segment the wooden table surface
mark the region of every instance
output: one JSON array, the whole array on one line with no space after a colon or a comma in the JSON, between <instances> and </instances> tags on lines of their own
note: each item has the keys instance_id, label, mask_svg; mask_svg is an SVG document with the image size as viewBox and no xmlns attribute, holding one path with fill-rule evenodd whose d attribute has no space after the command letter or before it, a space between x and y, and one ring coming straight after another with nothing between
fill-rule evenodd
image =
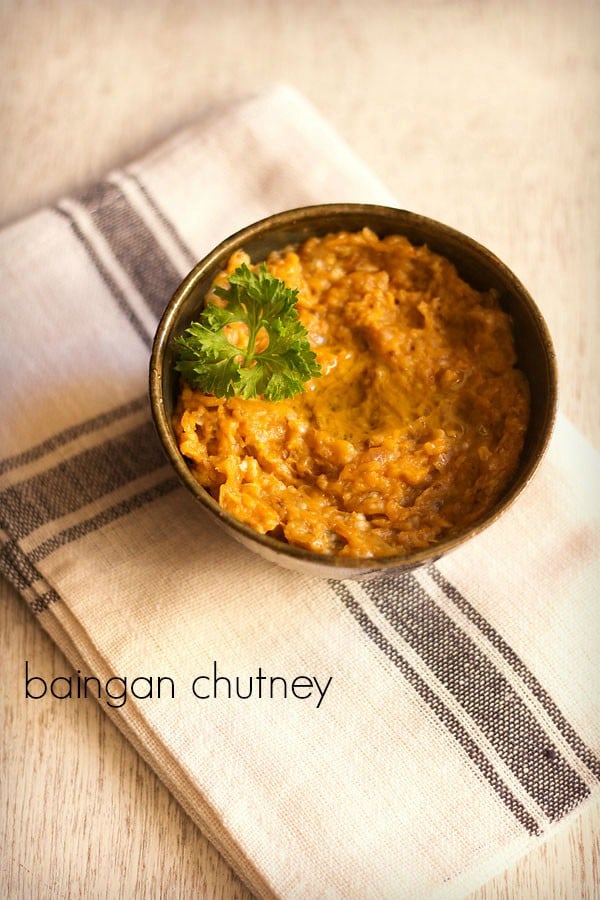
<instances>
[{"instance_id":1,"label":"wooden table surface","mask_svg":"<svg viewBox=\"0 0 600 900\"><path fill-rule=\"evenodd\" d=\"M63 0L4 1L0 6L0 117L3 147L0 168L0 225L87 184L201 114L207 105L284 79L301 89L397 195L399 204L450 223L486 243L514 269L536 298L554 335L560 370L562 409L600 449L598 386L600 186L600 6L597 2L437 0L418 2L326 0L293 4L284 0L125 3L109 0L101 4ZM22 691L25 659L50 678L70 669L8 584L0 584L2 649L0 817L0 894L12 898L251 897L241 883L94 702L27 704ZM471 896L479 900L600 897L600 806L596 802L543 846Z\"/></svg>"}]
</instances>

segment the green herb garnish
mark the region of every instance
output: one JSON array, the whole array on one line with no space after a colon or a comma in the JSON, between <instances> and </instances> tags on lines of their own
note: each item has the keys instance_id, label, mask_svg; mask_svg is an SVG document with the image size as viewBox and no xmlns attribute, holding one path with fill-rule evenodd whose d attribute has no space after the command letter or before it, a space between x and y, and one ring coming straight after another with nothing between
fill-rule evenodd
<instances>
[{"instance_id":1,"label":"green herb garnish","mask_svg":"<svg viewBox=\"0 0 600 900\"><path fill-rule=\"evenodd\" d=\"M197 322L193 322L177 340L179 356L176 368L191 386L221 397L241 396L246 399L261 396L268 400L278 400L291 397L304 390L304 382L321 373L315 354L310 348L305 328L299 320L296 305L298 292L270 274L263 262L255 274L245 263L229 276L229 288L214 287L214 293L228 304L224 308L209 301ZM243 322L248 328L247 346L241 347L230 342L223 330L228 324ZM268 345L259 352L255 352L257 337L263 327L268 337Z\"/></svg>"}]
</instances>

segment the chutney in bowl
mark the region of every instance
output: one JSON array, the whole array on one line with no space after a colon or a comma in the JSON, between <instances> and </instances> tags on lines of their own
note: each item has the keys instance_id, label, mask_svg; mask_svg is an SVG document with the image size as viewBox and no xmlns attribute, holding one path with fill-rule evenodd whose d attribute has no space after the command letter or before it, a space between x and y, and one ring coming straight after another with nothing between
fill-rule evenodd
<instances>
[{"instance_id":1,"label":"chutney in bowl","mask_svg":"<svg viewBox=\"0 0 600 900\"><path fill-rule=\"evenodd\" d=\"M224 241L193 270L175 295L159 325L151 365L151 393L154 417L164 446L182 481L232 535L274 562L331 577L358 577L408 569L432 560L471 537L501 514L524 486L539 461L551 430L556 398L556 374L551 341L539 311L518 279L486 249L447 226L408 212L382 207L345 204L303 208L269 217ZM174 341L197 316L215 283L242 262L255 265L265 259L274 276L298 290L298 310L321 366L322 375L309 380L302 394L275 402L257 398L217 398L179 382Z\"/></svg>"}]
</instances>

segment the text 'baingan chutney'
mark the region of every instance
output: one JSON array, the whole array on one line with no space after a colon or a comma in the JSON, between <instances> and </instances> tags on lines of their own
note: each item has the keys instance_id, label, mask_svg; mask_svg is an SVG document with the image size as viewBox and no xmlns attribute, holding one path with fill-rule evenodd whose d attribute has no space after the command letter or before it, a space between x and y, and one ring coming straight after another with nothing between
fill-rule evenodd
<instances>
[{"instance_id":1,"label":"text 'baingan chutney'","mask_svg":"<svg viewBox=\"0 0 600 900\"><path fill-rule=\"evenodd\" d=\"M296 311L316 360L301 393L275 400L241 396L219 396L193 387L183 378L173 421L179 446L198 482L232 515L260 533L321 554L364 558L394 556L427 548L462 531L483 518L499 499L517 468L529 420L529 386L517 364L510 318L501 308L495 291L478 292L462 280L449 260L396 234L380 239L372 230L310 238L302 245L271 253L265 263L269 273L297 291ZM215 281L220 298L212 291L206 301L227 308L222 296L229 279L242 265L257 270L244 251L236 251ZM231 320L225 328L229 341L241 348L248 346L248 326ZM276 339L262 331L253 336L258 354Z\"/></svg>"}]
</instances>

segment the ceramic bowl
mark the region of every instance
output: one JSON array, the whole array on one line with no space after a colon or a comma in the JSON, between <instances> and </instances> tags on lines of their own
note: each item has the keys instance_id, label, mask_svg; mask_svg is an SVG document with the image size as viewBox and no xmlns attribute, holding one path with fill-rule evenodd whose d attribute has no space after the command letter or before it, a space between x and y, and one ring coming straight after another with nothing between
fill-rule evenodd
<instances>
[{"instance_id":1,"label":"ceramic bowl","mask_svg":"<svg viewBox=\"0 0 600 900\"><path fill-rule=\"evenodd\" d=\"M329 204L295 209L272 215L237 232L214 248L186 277L170 301L159 324L154 341L150 367L150 393L152 412L161 443L180 480L213 519L238 541L267 560L300 572L332 578L368 578L399 573L433 561L477 535L500 516L510 515L509 507L533 475L547 446L555 417L557 386L555 355L547 327L534 301L515 275L491 252L470 238L448 226L420 215L399 209L363 204ZM266 258L271 251L331 232L357 231L367 226L379 235L402 234L415 244L423 244L452 261L463 278L477 290L497 289L502 306L512 317L518 364L528 377L531 394L531 414L523 450L517 470L500 498L484 519L427 549L412 553L381 558L352 558L321 555L258 533L226 512L194 478L178 448L172 424L172 417L178 383L173 342L197 316L216 273L224 268L233 251L243 248L255 262Z\"/></svg>"}]
</instances>

